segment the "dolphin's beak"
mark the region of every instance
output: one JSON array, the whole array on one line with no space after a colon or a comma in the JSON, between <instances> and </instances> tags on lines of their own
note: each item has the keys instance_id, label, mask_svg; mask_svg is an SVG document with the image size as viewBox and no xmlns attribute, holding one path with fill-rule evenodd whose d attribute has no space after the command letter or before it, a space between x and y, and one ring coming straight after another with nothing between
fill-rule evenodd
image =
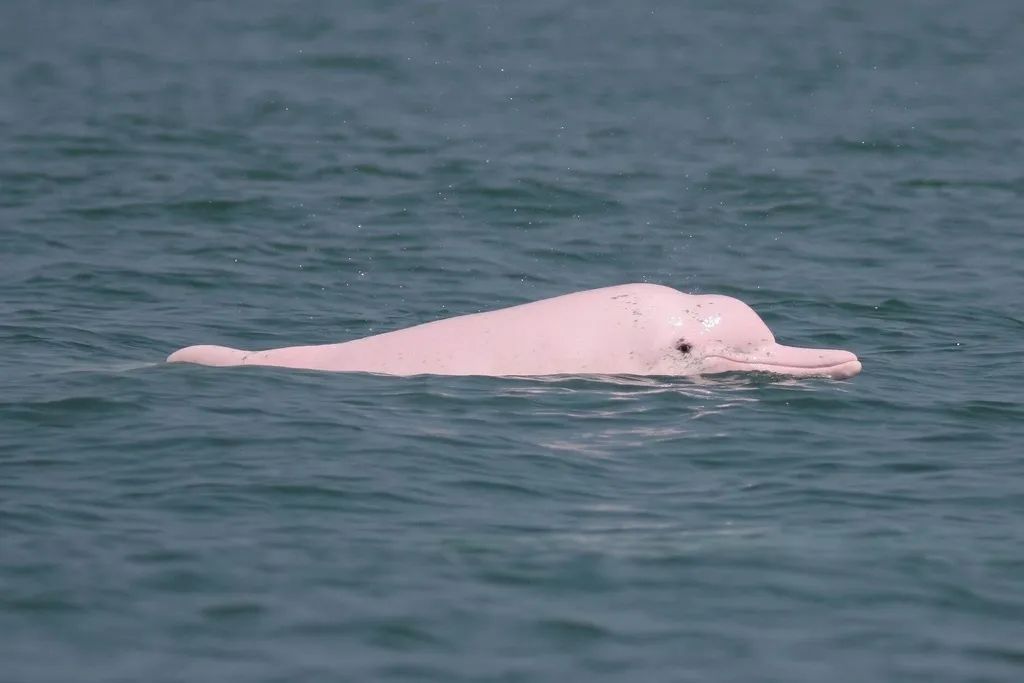
<instances>
[{"instance_id":1,"label":"dolphin's beak","mask_svg":"<svg viewBox=\"0 0 1024 683\"><path fill-rule=\"evenodd\" d=\"M728 372L733 371L762 372L799 377L827 377L835 379L843 379L851 377L859 373L862 366L855 354L843 350L804 348L773 344L749 352L725 350L708 355L704 360L708 372Z\"/></svg>"}]
</instances>

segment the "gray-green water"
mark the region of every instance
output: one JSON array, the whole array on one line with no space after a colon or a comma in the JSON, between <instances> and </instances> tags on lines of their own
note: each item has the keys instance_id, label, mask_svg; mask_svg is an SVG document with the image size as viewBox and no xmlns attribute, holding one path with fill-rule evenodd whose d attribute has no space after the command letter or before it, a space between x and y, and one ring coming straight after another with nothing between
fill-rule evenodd
<instances>
[{"instance_id":1,"label":"gray-green water","mask_svg":"<svg viewBox=\"0 0 1024 683\"><path fill-rule=\"evenodd\" d=\"M449 2L72 2L7 0L0 10L0 678L6 681L285 681L308 680L561 681L1020 681L1024 675L1024 479L1020 295L1024 281L1024 8L1017 2ZM786 343L851 348L866 368L853 381L783 381L765 377L521 380L384 377L162 365L170 350L199 341L251 347L328 342L586 288L639 280L738 296L754 306Z\"/></svg>"}]
</instances>

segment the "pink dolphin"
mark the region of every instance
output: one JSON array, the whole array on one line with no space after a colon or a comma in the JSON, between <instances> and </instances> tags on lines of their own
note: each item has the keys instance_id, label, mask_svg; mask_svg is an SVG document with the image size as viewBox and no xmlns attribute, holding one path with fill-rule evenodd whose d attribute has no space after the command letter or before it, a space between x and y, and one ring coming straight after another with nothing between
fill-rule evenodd
<instances>
[{"instance_id":1,"label":"pink dolphin","mask_svg":"<svg viewBox=\"0 0 1024 683\"><path fill-rule=\"evenodd\" d=\"M842 379L856 375L862 368L856 356L848 351L782 346L758 315L742 301L726 296L685 294L668 287L650 284L628 284L573 293L502 309L445 319L343 343L252 351L206 345L186 347L170 355L168 362L189 362L215 366L257 365L335 371L354 371L401 375L433 374L448 375L525 376L572 374L633 375L695 375L737 371L765 372L798 377L818 376Z\"/></svg>"}]
</instances>

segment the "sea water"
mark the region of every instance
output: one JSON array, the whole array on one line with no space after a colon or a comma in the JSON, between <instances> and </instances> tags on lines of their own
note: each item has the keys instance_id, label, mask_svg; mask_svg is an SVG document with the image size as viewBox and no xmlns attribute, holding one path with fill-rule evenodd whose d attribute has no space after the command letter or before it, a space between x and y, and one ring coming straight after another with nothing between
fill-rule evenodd
<instances>
[{"instance_id":1,"label":"sea water","mask_svg":"<svg viewBox=\"0 0 1024 683\"><path fill-rule=\"evenodd\" d=\"M0 9L0 681L27 681L1019 681L1024 677L1024 432L1021 293L1024 289L1024 6L1017 2L380 2L76 2L9 0ZM783 343L852 349L864 371L848 382L731 375L696 378L416 378L162 364L168 352L196 342L255 348L338 341L593 287L640 281L739 297L757 309Z\"/></svg>"}]
</instances>

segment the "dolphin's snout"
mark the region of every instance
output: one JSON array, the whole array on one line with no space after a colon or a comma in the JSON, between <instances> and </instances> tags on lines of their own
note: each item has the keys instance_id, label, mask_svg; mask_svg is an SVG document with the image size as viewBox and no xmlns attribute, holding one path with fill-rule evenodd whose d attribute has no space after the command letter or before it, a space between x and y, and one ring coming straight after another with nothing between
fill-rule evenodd
<instances>
[{"instance_id":1,"label":"dolphin's snout","mask_svg":"<svg viewBox=\"0 0 1024 683\"><path fill-rule=\"evenodd\" d=\"M862 369L862 365L858 358L854 354L847 352L843 352L848 354L850 359L844 362L830 368L827 376L834 379L846 379L854 376L860 373Z\"/></svg>"},{"instance_id":2,"label":"dolphin's snout","mask_svg":"<svg viewBox=\"0 0 1024 683\"><path fill-rule=\"evenodd\" d=\"M792 347L779 344L773 344L753 352L718 353L706 359L712 372L746 371L763 372L798 377L826 377L836 379L846 379L856 375L862 370L862 365L857 356L846 350Z\"/></svg>"}]
</instances>

